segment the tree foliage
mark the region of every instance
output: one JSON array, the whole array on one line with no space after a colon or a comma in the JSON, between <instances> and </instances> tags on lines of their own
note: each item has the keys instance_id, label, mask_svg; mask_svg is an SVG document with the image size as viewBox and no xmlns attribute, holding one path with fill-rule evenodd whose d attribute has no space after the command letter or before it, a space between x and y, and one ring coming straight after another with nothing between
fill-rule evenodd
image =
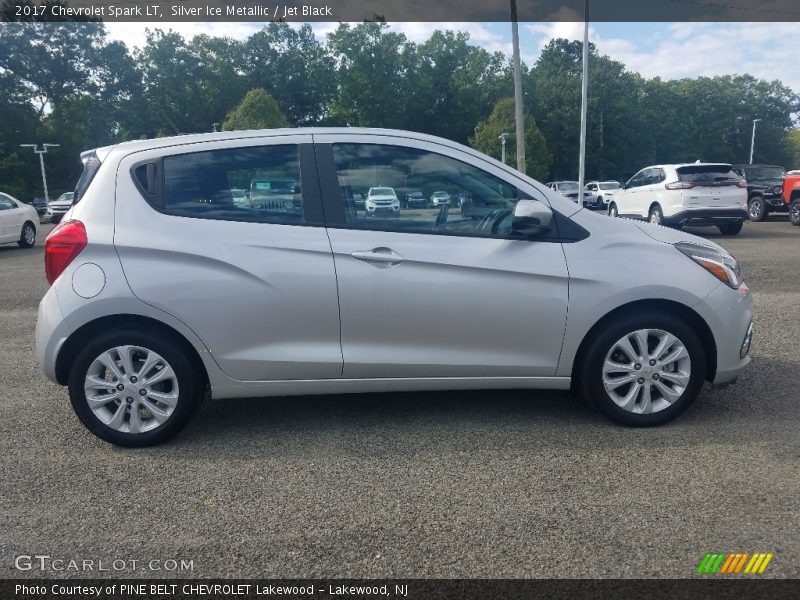
<instances>
[{"instance_id":1,"label":"tree foliage","mask_svg":"<svg viewBox=\"0 0 800 600\"><path fill-rule=\"evenodd\" d=\"M487 155L500 160L502 151L500 136L505 133L509 134L506 143L506 164L516 165L516 147L514 105L514 98L506 98L497 103L488 119L482 122L476 127L472 146ZM526 112L524 121L526 168L527 174L534 178L542 181L548 178L552 161L552 157L549 151L544 137L536 125L535 120Z\"/></svg>"},{"instance_id":2,"label":"tree foliage","mask_svg":"<svg viewBox=\"0 0 800 600\"><path fill-rule=\"evenodd\" d=\"M225 131L288 127L288 122L281 112L277 102L264 90L259 88L249 91L239 105L229 113L221 128Z\"/></svg>"}]
</instances>

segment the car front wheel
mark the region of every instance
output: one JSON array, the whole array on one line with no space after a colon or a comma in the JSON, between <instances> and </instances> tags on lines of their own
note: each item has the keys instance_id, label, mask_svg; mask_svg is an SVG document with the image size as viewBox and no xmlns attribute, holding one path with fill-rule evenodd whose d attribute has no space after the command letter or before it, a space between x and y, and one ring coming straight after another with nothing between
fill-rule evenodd
<instances>
[{"instance_id":1,"label":"car front wheel","mask_svg":"<svg viewBox=\"0 0 800 600\"><path fill-rule=\"evenodd\" d=\"M763 197L759 196L755 196L748 202L748 217L751 221L758 222L765 220L767 213L766 203L764 201Z\"/></svg>"},{"instance_id":2,"label":"car front wheel","mask_svg":"<svg viewBox=\"0 0 800 600\"><path fill-rule=\"evenodd\" d=\"M618 209L616 204L612 202L609 206L608 211L608 215L612 217L618 217Z\"/></svg>"},{"instance_id":3,"label":"car front wheel","mask_svg":"<svg viewBox=\"0 0 800 600\"><path fill-rule=\"evenodd\" d=\"M665 423L675 418L691 404L699 394L705 377L706 359L703 346L691 326L670 313L635 313L624 317L604 328L588 347L579 381L583 396L614 421L629 426L653 426Z\"/></svg>"},{"instance_id":4,"label":"car front wheel","mask_svg":"<svg viewBox=\"0 0 800 600\"><path fill-rule=\"evenodd\" d=\"M203 387L184 351L171 340L155 332L132 329L121 329L111 333L105 333L83 347L75 359L70 371L68 387L71 403L75 412L85 426L98 437L113 444L130 447L150 446L161 443L172 437L186 425L197 404Z\"/></svg>"},{"instance_id":5,"label":"car front wheel","mask_svg":"<svg viewBox=\"0 0 800 600\"><path fill-rule=\"evenodd\" d=\"M651 207L649 213L649 219L650 223L657 225L661 225L663 220L663 212L660 206L657 204Z\"/></svg>"},{"instance_id":6,"label":"car front wheel","mask_svg":"<svg viewBox=\"0 0 800 600\"><path fill-rule=\"evenodd\" d=\"M800 226L800 198L796 198L792 203L789 210L790 222L795 226Z\"/></svg>"},{"instance_id":7,"label":"car front wheel","mask_svg":"<svg viewBox=\"0 0 800 600\"><path fill-rule=\"evenodd\" d=\"M36 230L33 224L27 221L23 226L21 231L20 238L18 242L19 247L24 248L30 248L35 245L36 237Z\"/></svg>"}]
</instances>

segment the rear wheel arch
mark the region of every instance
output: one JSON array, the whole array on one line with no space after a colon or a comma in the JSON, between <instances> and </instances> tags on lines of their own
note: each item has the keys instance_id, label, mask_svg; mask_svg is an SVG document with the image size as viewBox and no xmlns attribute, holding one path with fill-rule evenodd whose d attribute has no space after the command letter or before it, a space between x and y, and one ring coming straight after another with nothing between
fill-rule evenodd
<instances>
[{"instance_id":1,"label":"rear wheel arch","mask_svg":"<svg viewBox=\"0 0 800 600\"><path fill-rule=\"evenodd\" d=\"M185 336L172 327L152 318L139 315L127 314L118 314L99 318L85 324L72 333L64 343L58 354L56 361L56 380L62 385L67 385L70 371L74 360L81 348L100 333L113 329L132 326L165 337L177 345L186 355L197 375L201 377L203 386L209 383L208 372L198 352Z\"/></svg>"},{"instance_id":2,"label":"rear wheel arch","mask_svg":"<svg viewBox=\"0 0 800 600\"><path fill-rule=\"evenodd\" d=\"M636 301L619 306L605 314L594 324L583 338L575 355L572 366L571 374L573 390L577 390L587 352L594 341L606 327L616 319L634 312L648 314L655 312L665 313L683 319L694 329L701 341L705 353L706 363L706 381L713 381L716 374L716 360L717 354L716 343L710 328L705 321L697 312L685 305L671 300L661 299L649 299Z\"/></svg>"}]
</instances>

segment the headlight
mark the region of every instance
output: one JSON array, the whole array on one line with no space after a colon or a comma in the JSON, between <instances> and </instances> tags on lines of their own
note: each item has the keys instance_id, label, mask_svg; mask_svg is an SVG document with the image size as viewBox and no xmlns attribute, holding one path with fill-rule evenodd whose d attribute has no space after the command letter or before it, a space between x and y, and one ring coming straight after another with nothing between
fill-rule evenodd
<instances>
[{"instance_id":1,"label":"headlight","mask_svg":"<svg viewBox=\"0 0 800 600\"><path fill-rule=\"evenodd\" d=\"M725 252L706 246L698 244L686 242L675 243L675 247L685 255L716 277L721 281L734 289L738 288L742 282L741 269L736 259L731 255Z\"/></svg>"}]
</instances>

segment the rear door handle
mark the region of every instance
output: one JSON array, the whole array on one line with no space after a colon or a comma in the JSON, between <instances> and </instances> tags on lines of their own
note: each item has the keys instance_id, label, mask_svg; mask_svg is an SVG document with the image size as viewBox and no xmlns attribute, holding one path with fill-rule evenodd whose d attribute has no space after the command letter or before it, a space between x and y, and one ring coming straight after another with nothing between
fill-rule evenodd
<instances>
[{"instance_id":1,"label":"rear door handle","mask_svg":"<svg viewBox=\"0 0 800 600\"><path fill-rule=\"evenodd\" d=\"M377 267L384 268L392 266L401 262L404 260L402 256L389 248L383 247L379 247L371 250L363 251L355 251L350 255L355 259L370 263Z\"/></svg>"}]
</instances>

